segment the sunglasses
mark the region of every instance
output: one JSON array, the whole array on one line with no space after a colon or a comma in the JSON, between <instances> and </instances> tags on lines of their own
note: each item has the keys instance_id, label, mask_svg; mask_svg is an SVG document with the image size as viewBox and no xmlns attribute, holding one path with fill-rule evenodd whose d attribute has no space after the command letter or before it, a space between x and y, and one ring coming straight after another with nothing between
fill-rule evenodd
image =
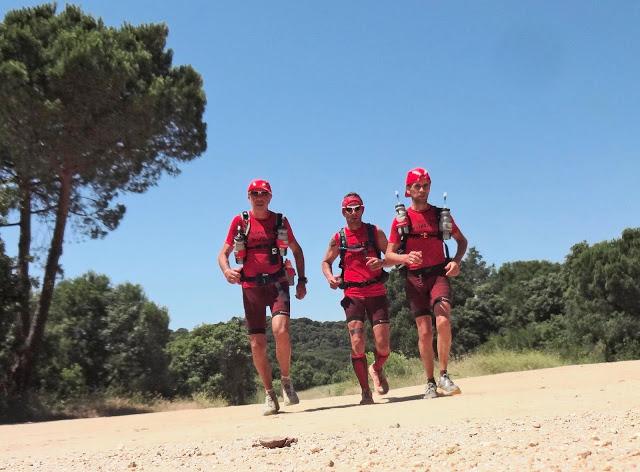
<instances>
[{"instance_id":1,"label":"sunglasses","mask_svg":"<svg viewBox=\"0 0 640 472\"><path fill-rule=\"evenodd\" d=\"M265 197L269 195L269 192L265 191L250 191L249 194L253 197Z\"/></svg>"},{"instance_id":2,"label":"sunglasses","mask_svg":"<svg viewBox=\"0 0 640 472\"><path fill-rule=\"evenodd\" d=\"M415 190L428 190L430 186L430 183L418 184L420 183L415 183L410 187L413 188Z\"/></svg>"},{"instance_id":3,"label":"sunglasses","mask_svg":"<svg viewBox=\"0 0 640 472\"><path fill-rule=\"evenodd\" d=\"M357 213L362 209L364 208L363 205L354 205L356 206L351 206L343 207L343 209L346 213L350 214Z\"/></svg>"}]
</instances>

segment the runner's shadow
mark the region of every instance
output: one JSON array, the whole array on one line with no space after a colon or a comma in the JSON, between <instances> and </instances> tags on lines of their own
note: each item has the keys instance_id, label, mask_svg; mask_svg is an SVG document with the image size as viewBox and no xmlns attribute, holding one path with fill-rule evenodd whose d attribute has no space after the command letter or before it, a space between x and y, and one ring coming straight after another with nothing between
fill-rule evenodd
<instances>
[{"instance_id":1,"label":"runner's shadow","mask_svg":"<svg viewBox=\"0 0 640 472\"><path fill-rule=\"evenodd\" d=\"M419 400L423 399L423 395L421 394L417 394L419 395L412 395L404 397L384 397L387 401L386 403L404 402L407 401Z\"/></svg>"},{"instance_id":2,"label":"runner's shadow","mask_svg":"<svg viewBox=\"0 0 640 472\"><path fill-rule=\"evenodd\" d=\"M369 406L367 405L360 405L359 403L356 403L352 404L346 404L342 405L330 406L314 408L307 409L300 411L300 413L307 412L313 412L326 410L337 409L341 409L354 407Z\"/></svg>"}]
</instances>

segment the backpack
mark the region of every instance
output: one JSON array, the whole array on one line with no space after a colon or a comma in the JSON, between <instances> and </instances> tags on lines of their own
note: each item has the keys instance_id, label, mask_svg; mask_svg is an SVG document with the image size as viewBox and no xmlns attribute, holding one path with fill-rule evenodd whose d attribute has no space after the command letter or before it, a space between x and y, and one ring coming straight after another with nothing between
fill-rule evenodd
<instances>
[{"instance_id":1,"label":"backpack","mask_svg":"<svg viewBox=\"0 0 640 472\"><path fill-rule=\"evenodd\" d=\"M438 230L437 232L423 233L411 233L412 226L408 211L406 217L408 221L408 226L409 232L401 234L400 239L400 244L397 251L398 254L404 254L406 250L406 242L408 238L413 237L424 237L425 233L429 237L436 237L443 242L445 253L446 259L449 260L450 258L448 247L445 241L444 242L442 231L440 231L440 220L442 209L443 208L432 205L436 212L436 217Z\"/></svg>"},{"instance_id":2,"label":"backpack","mask_svg":"<svg viewBox=\"0 0 640 472\"><path fill-rule=\"evenodd\" d=\"M284 259L280 254L279 250L276 243L278 231L284 227L284 218L282 213L276 213L276 223L274 227L274 237L271 243L260 244L252 246L247 245L246 250L265 249L269 249L270 257L270 263L274 265L279 262L282 266L284 263ZM250 229L250 217L248 211L243 211L241 215L244 225L245 230L243 231L248 242L248 237Z\"/></svg>"},{"instance_id":3,"label":"backpack","mask_svg":"<svg viewBox=\"0 0 640 472\"><path fill-rule=\"evenodd\" d=\"M382 252L378 246L376 236L376 227L373 225L368 223L364 223L367 230L367 235L368 239L366 243L354 246L348 246L344 227L340 229L339 233L340 243L340 259L339 266L341 270L340 278L343 280L340 288L347 288L353 286L363 287L374 283L387 281L388 273L383 270L380 276L365 282L344 282L344 270L345 272L344 262L347 251L354 249L360 249L367 250L369 247L375 249L377 257L381 259Z\"/></svg>"}]
</instances>

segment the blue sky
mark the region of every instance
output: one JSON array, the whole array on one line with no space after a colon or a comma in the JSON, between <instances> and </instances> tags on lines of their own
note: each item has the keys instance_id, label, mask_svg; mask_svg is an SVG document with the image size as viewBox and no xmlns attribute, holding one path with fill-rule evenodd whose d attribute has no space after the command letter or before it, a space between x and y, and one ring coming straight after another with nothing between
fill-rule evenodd
<instances>
[{"instance_id":1,"label":"blue sky","mask_svg":"<svg viewBox=\"0 0 640 472\"><path fill-rule=\"evenodd\" d=\"M167 177L145 194L126 197L127 213L119 228L101 241L89 241L68 232L62 262L66 278L92 270L108 275L116 283L128 281L142 285L151 300L170 309L172 329L225 320L242 312L240 288L226 284L215 262L232 216L247 208L246 185L255 176L269 179L275 192L271 207L287 215L307 258L309 297L292 303L293 316L324 320L343 319L339 292L328 289L319 267L330 236L344 224L339 209L342 194L357 190L366 202L365 218L389 232L396 190L401 190L408 168L426 166L433 178L431 201L438 205L445 190L458 226L489 263L536 259L562 261L574 243L585 240L590 243L616 238L624 228L638 226L640 158L640 3L635 1L435 2L419 1L391 2L133 1L77 1L85 11L101 18L108 24L163 22L169 26L175 64L191 64L203 75L207 98L208 152L185 167L178 178ZM9 252L16 252L16 229L3 229ZM2 0L2 12L40 2ZM38 228L34 245L46 247L50 230Z\"/></svg>"}]
</instances>

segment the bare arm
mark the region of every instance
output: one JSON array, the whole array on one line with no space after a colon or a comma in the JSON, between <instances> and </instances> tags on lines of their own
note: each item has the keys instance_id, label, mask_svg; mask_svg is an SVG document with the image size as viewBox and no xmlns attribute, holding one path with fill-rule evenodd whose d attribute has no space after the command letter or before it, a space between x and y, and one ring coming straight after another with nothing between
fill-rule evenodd
<instances>
[{"instance_id":1,"label":"bare arm","mask_svg":"<svg viewBox=\"0 0 640 472\"><path fill-rule=\"evenodd\" d=\"M385 258L383 258L382 254L380 259L372 257L367 257L367 266L372 270L382 269L384 267L388 267L396 265ZM386 236L383 230L378 228L376 235L376 241L378 247L384 255L387 249L388 243Z\"/></svg>"},{"instance_id":2,"label":"bare arm","mask_svg":"<svg viewBox=\"0 0 640 472\"><path fill-rule=\"evenodd\" d=\"M446 276L452 277L457 276L460 272L460 264L468 246L468 242L466 238L459 229L451 235L456 240L457 248L456 253L452 260L445 266L446 272Z\"/></svg>"},{"instance_id":3,"label":"bare arm","mask_svg":"<svg viewBox=\"0 0 640 472\"><path fill-rule=\"evenodd\" d=\"M223 274L229 283L240 283L241 274L239 269L234 269L230 267L229 260L229 256L234 248L225 242L222 247L219 253L218 258L218 263L221 270Z\"/></svg>"},{"instance_id":4,"label":"bare arm","mask_svg":"<svg viewBox=\"0 0 640 472\"><path fill-rule=\"evenodd\" d=\"M332 289L338 288L340 284L340 278L333 275L332 268L332 264L339 255L339 249L337 244L334 238L332 237L329 243L329 246L326 252L323 260L321 264L322 271L329 284Z\"/></svg>"},{"instance_id":5,"label":"bare arm","mask_svg":"<svg viewBox=\"0 0 640 472\"><path fill-rule=\"evenodd\" d=\"M294 257L295 261L296 268L298 276L298 282L296 286L296 298L300 299L304 298L307 292L306 286L306 282L300 280L301 278L305 278L305 263L303 251L301 247L296 240L289 242L289 246Z\"/></svg>"},{"instance_id":6,"label":"bare arm","mask_svg":"<svg viewBox=\"0 0 640 472\"><path fill-rule=\"evenodd\" d=\"M420 252L416 251L412 251L407 254L398 254L397 251L400 245L399 243L393 243L389 242L385 254L385 262L388 262L389 266L392 265L418 265L422 263L422 256Z\"/></svg>"}]
</instances>

